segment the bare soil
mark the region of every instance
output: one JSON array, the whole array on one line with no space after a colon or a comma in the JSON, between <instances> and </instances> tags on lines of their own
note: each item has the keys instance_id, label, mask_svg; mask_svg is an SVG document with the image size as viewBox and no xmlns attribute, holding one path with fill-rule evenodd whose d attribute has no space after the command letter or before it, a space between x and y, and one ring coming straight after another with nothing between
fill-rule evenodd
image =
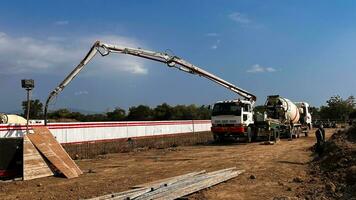
<instances>
[{"instance_id":1,"label":"bare soil","mask_svg":"<svg viewBox=\"0 0 356 200\"><path fill-rule=\"evenodd\" d=\"M349 200L351 199L356 200L356 126L341 131L340 130L333 134L323 146L323 150L320 156L315 158L310 165L310 173L320 178L319 180L314 180L314 182L305 184L300 195L312 199L320 199L324 198L331 199ZM315 184L315 181L318 181L324 184Z\"/></svg>"},{"instance_id":2,"label":"bare soil","mask_svg":"<svg viewBox=\"0 0 356 200\"><path fill-rule=\"evenodd\" d=\"M245 173L233 179L189 196L188 199L275 199L284 199L279 197L290 197L295 198L302 196L305 183L312 183L323 187L318 177L310 174L310 163L315 156L310 149L315 142L314 130L306 137L302 137L293 141L283 140L274 145L262 145L258 142L247 144L241 143L201 145L185 147L179 147L160 149L154 149L124 153L108 154L92 159L75 161L84 172L83 176L70 180L60 177L50 177L27 181L0 182L0 199L83 199L126 190L135 185L200 170L211 171L231 167L247 170ZM330 136L334 129L326 129L326 135Z\"/></svg>"}]
</instances>

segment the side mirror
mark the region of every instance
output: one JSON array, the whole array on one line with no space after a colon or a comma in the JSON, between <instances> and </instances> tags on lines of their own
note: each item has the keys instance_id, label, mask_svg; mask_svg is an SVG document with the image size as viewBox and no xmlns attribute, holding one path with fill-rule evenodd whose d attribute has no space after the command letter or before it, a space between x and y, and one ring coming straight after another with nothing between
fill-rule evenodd
<instances>
[{"instance_id":1,"label":"side mirror","mask_svg":"<svg viewBox=\"0 0 356 200\"><path fill-rule=\"evenodd\" d=\"M208 109L211 110L212 108L212 106L210 105L208 105Z\"/></svg>"}]
</instances>

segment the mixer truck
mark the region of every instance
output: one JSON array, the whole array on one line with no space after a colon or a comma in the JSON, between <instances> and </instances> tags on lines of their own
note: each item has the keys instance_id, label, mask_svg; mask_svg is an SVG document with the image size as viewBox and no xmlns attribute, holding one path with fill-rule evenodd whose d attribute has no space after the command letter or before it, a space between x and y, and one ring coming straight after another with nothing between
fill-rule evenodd
<instances>
[{"instance_id":1,"label":"mixer truck","mask_svg":"<svg viewBox=\"0 0 356 200\"><path fill-rule=\"evenodd\" d=\"M293 138L298 138L302 132L307 136L308 131L311 127L311 115L309 112L309 104L305 102L294 103L288 99L281 97L278 95L272 95L267 97L266 103L264 104L265 112L261 113L253 111L253 106L250 101L243 100L221 101L214 104L212 115L212 126L211 131L213 132L215 141L221 141L230 138L237 140L244 140L250 142L257 139L268 140L277 140L282 136Z\"/></svg>"},{"instance_id":2,"label":"mixer truck","mask_svg":"<svg viewBox=\"0 0 356 200\"><path fill-rule=\"evenodd\" d=\"M25 119L22 117L18 115L10 114L0 113L0 124L8 124L25 125L27 123L26 119Z\"/></svg>"},{"instance_id":3,"label":"mixer truck","mask_svg":"<svg viewBox=\"0 0 356 200\"><path fill-rule=\"evenodd\" d=\"M304 133L307 137L308 132L311 127L311 115L309 111L309 104L305 102L300 102L294 103L288 99L281 97L278 95L273 95L269 96L268 95L265 105L268 118L274 119L280 122L279 127L280 134L286 136L290 138L294 137L299 138L301 133Z\"/></svg>"}]
</instances>

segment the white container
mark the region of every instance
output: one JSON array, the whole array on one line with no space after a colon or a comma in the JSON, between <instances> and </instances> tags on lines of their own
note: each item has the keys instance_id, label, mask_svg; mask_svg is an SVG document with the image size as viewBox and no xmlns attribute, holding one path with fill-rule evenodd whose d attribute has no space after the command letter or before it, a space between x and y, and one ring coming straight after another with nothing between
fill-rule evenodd
<instances>
[{"instance_id":1,"label":"white container","mask_svg":"<svg viewBox=\"0 0 356 200\"><path fill-rule=\"evenodd\" d=\"M4 119L4 122L2 123L8 124L25 125L27 123L26 119L25 119L22 117L17 115L9 114L0 114L2 115L1 117L3 121Z\"/></svg>"}]
</instances>

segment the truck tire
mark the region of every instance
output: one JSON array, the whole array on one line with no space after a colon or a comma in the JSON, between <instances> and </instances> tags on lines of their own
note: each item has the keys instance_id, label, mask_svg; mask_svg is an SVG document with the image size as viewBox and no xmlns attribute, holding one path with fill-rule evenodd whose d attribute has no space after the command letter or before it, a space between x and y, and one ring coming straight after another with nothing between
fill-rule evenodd
<instances>
[{"instance_id":1,"label":"truck tire","mask_svg":"<svg viewBox=\"0 0 356 200\"><path fill-rule=\"evenodd\" d=\"M220 142L220 138L217 134L213 133L213 139L215 143L219 143Z\"/></svg>"},{"instance_id":2,"label":"truck tire","mask_svg":"<svg viewBox=\"0 0 356 200\"><path fill-rule=\"evenodd\" d=\"M272 129L273 137L274 142L276 142L280 140L280 138L278 130L274 129Z\"/></svg>"},{"instance_id":3,"label":"truck tire","mask_svg":"<svg viewBox=\"0 0 356 200\"><path fill-rule=\"evenodd\" d=\"M288 140L293 140L293 134L294 136L293 129L290 128L288 131Z\"/></svg>"},{"instance_id":4,"label":"truck tire","mask_svg":"<svg viewBox=\"0 0 356 200\"><path fill-rule=\"evenodd\" d=\"M253 128L249 127L247 129L247 142L250 143L252 142L252 129Z\"/></svg>"},{"instance_id":5,"label":"truck tire","mask_svg":"<svg viewBox=\"0 0 356 200\"><path fill-rule=\"evenodd\" d=\"M224 135L217 134L213 134L214 142L217 143L223 142L225 140Z\"/></svg>"},{"instance_id":6,"label":"truck tire","mask_svg":"<svg viewBox=\"0 0 356 200\"><path fill-rule=\"evenodd\" d=\"M305 132L305 137L308 137L308 134L311 129L310 126L311 128L311 124L308 124L307 128L308 127L306 131Z\"/></svg>"}]
</instances>

